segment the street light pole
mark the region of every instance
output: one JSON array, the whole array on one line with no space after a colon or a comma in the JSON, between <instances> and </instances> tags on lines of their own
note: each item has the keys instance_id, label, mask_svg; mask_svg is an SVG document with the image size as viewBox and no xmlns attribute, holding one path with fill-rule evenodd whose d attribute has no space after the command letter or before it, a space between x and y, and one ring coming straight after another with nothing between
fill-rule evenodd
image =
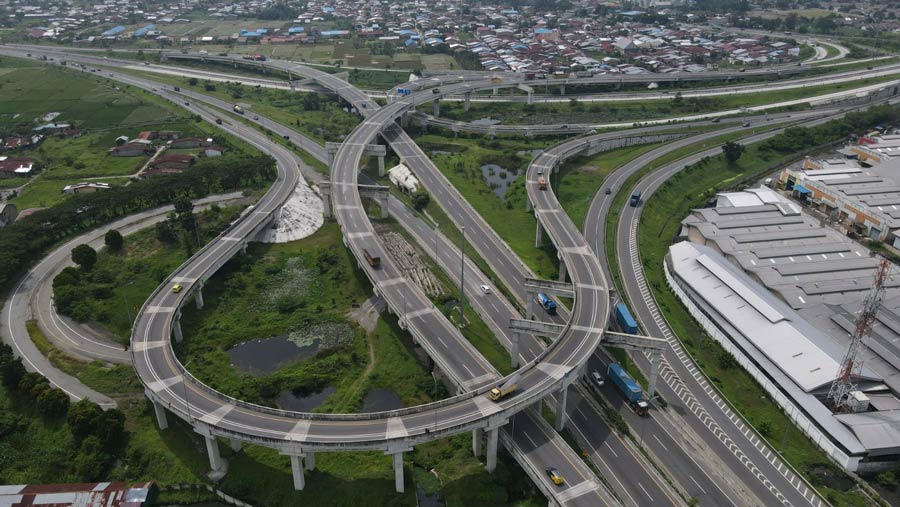
<instances>
[{"instance_id":1,"label":"street light pole","mask_svg":"<svg viewBox=\"0 0 900 507\"><path fill-rule=\"evenodd\" d=\"M461 247L460 245L461 252L460 281L460 320L459 325L460 329L463 327L464 315L465 293L464 295L464 276L465 254L465 226L461 226Z\"/></svg>"}]
</instances>

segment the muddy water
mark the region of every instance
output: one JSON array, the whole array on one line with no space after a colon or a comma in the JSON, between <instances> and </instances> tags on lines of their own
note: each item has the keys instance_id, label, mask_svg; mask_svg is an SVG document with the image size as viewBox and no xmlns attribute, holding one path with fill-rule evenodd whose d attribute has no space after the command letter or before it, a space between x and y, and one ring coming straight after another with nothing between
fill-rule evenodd
<instances>
[{"instance_id":1,"label":"muddy water","mask_svg":"<svg viewBox=\"0 0 900 507\"><path fill-rule=\"evenodd\" d=\"M232 366L241 372L256 376L272 373L281 367L296 361L309 358L315 355L319 348L318 340L307 346L299 346L284 336L247 341L228 350Z\"/></svg>"},{"instance_id":2,"label":"muddy water","mask_svg":"<svg viewBox=\"0 0 900 507\"><path fill-rule=\"evenodd\" d=\"M505 195L511 183L516 180L519 176L518 174L495 164L485 164L480 167L483 179L491 188L492 190L500 199L505 201Z\"/></svg>"},{"instance_id":3,"label":"muddy water","mask_svg":"<svg viewBox=\"0 0 900 507\"><path fill-rule=\"evenodd\" d=\"M335 387L331 386L327 386L320 391L301 396L290 391L284 391L279 394L275 401L277 407L286 410L290 410L300 412L311 412L322 404L326 398L335 392Z\"/></svg>"},{"instance_id":4,"label":"muddy water","mask_svg":"<svg viewBox=\"0 0 900 507\"><path fill-rule=\"evenodd\" d=\"M360 412L364 413L386 411L403 408L406 406L394 391L378 388L370 391L366 394L363 400L363 406Z\"/></svg>"}]
</instances>

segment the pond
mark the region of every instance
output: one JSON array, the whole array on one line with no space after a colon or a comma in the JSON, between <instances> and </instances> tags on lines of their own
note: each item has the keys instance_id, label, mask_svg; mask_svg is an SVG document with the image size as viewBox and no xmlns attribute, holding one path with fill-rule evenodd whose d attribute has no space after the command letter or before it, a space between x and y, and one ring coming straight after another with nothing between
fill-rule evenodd
<instances>
[{"instance_id":1,"label":"pond","mask_svg":"<svg viewBox=\"0 0 900 507\"><path fill-rule=\"evenodd\" d=\"M489 117L473 120L471 123L475 125L489 126L494 125L500 124L501 122L500 120L491 118Z\"/></svg>"},{"instance_id":2,"label":"pond","mask_svg":"<svg viewBox=\"0 0 900 507\"><path fill-rule=\"evenodd\" d=\"M299 346L286 335L276 337L247 341L227 350L232 366L241 372L256 376L269 374L290 363L303 359L313 357L319 349L319 341L315 340L309 345Z\"/></svg>"},{"instance_id":3,"label":"pond","mask_svg":"<svg viewBox=\"0 0 900 507\"><path fill-rule=\"evenodd\" d=\"M300 395L291 391L282 391L277 397L275 401L276 406L281 409L302 412L311 412L318 407L336 390L334 386L327 386L320 391L304 395Z\"/></svg>"},{"instance_id":4,"label":"pond","mask_svg":"<svg viewBox=\"0 0 900 507\"><path fill-rule=\"evenodd\" d=\"M510 170L501 167L495 164L485 164L480 167L483 179L489 186L492 190L501 200L506 201L505 196L510 184L518 178L519 174Z\"/></svg>"},{"instance_id":5,"label":"pond","mask_svg":"<svg viewBox=\"0 0 900 507\"><path fill-rule=\"evenodd\" d=\"M363 399L363 406L360 412L363 413L387 411L399 409L405 407L405 405L395 392L387 389L376 388L368 392Z\"/></svg>"}]
</instances>

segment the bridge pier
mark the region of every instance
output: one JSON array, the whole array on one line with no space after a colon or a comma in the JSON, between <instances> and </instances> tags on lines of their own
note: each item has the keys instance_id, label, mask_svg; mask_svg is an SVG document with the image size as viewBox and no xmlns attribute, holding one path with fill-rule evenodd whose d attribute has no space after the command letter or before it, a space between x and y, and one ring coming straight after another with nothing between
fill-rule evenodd
<instances>
[{"instance_id":1,"label":"bridge pier","mask_svg":"<svg viewBox=\"0 0 900 507\"><path fill-rule=\"evenodd\" d=\"M650 377L648 381L648 397L652 399L655 394L656 390L656 384L658 376L658 372L660 363L661 362L662 354L657 352L658 353L651 353L650 362Z\"/></svg>"},{"instance_id":2,"label":"bridge pier","mask_svg":"<svg viewBox=\"0 0 900 507\"><path fill-rule=\"evenodd\" d=\"M300 455L289 455L291 464L294 489L299 491L305 489L305 477Z\"/></svg>"},{"instance_id":3,"label":"bridge pier","mask_svg":"<svg viewBox=\"0 0 900 507\"><path fill-rule=\"evenodd\" d=\"M511 335L511 346L510 353L511 363L511 367L518 368L519 364L519 351L520 333L514 331Z\"/></svg>"},{"instance_id":4,"label":"bridge pier","mask_svg":"<svg viewBox=\"0 0 900 507\"><path fill-rule=\"evenodd\" d=\"M567 270L567 268L565 263L561 258L559 261L559 272L558 281L561 282L566 282Z\"/></svg>"},{"instance_id":5,"label":"bridge pier","mask_svg":"<svg viewBox=\"0 0 900 507\"><path fill-rule=\"evenodd\" d=\"M198 282L198 286L195 290L194 296L197 310L201 310L204 306L204 302L202 292L203 285L202 282Z\"/></svg>"},{"instance_id":6,"label":"bridge pier","mask_svg":"<svg viewBox=\"0 0 900 507\"><path fill-rule=\"evenodd\" d=\"M527 94L527 104L529 105L533 104L533 95L534 95L532 91L529 91Z\"/></svg>"},{"instance_id":7,"label":"bridge pier","mask_svg":"<svg viewBox=\"0 0 900 507\"><path fill-rule=\"evenodd\" d=\"M305 454L304 462L305 460L305 469L311 471L315 470L315 452L310 451Z\"/></svg>"},{"instance_id":8,"label":"bridge pier","mask_svg":"<svg viewBox=\"0 0 900 507\"><path fill-rule=\"evenodd\" d=\"M560 87L560 95L565 95L566 93L566 91L565 84L561 84Z\"/></svg>"},{"instance_id":9,"label":"bridge pier","mask_svg":"<svg viewBox=\"0 0 900 507\"><path fill-rule=\"evenodd\" d=\"M378 173L379 177L383 177L385 174L385 156L383 155L379 155L378 158Z\"/></svg>"},{"instance_id":10,"label":"bridge pier","mask_svg":"<svg viewBox=\"0 0 900 507\"><path fill-rule=\"evenodd\" d=\"M433 116L438 119L440 112L440 101L436 98L433 103Z\"/></svg>"},{"instance_id":11,"label":"bridge pier","mask_svg":"<svg viewBox=\"0 0 900 507\"><path fill-rule=\"evenodd\" d=\"M464 111L468 112L470 110L471 102L471 97L472 93L468 92L464 94Z\"/></svg>"},{"instance_id":12,"label":"bridge pier","mask_svg":"<svg viewBox=\"0 0 900 507\"><path fill-rule=\"evenodd\" d=\"M211 435L204 435L204 437L207 449L210 466L212 472L224 472L225 465L220 455L218 444L215 436Z\"/></svg>"},{"instance_id":13,"label":"bridge pier","mask_svg":"<svg viewBox=\"0 0 900 507\"><path fill-rule=\"evenodd\" d=\"M526 195L526 210L527 212L531 212L533 208L533 205L529 198Z\"/></svg>"},{"instance_id":14,"label":"bridge pier","mask_svg":"<svg viewBox=\"0 0 900 507\"><path fill-rule=\"evenodd\" d=\"M476 428L472 433L472 447L473 455L477 458L481 456L483 452L483 444L484 430L480 428Z\"/></svg>"},{"instance_id":15,"label":"bridge pier","mask_svg":"<svg viewBox=\"0 0 900 507\"><path fill-rule=\"evenodd\" d=\"M404 482L403 453L406 451L400 450L401 451L389 452L392 456L393 465L395 476L395 489L397 493L402 493L405 491Z\"/></svg>"},{"instance_id":16,"label":"bridge pier","mask_svg":"<svg viewBox=\"0 0 900 507\"><path fill-rule=\"evenodd\" d=\"M332 209L330 191L330 186L320 184L319 187L323 201L323 216L326 218L330 218L332 215Z\"/></svg>"},{"instance_id":17,"label":"bridge pier","mask_svg":"<svg viewBox=\"0 0 900 507\"><path fill-rule=\"evenodd\" d=\"M499 92L499 88L495 87L492 90L492 95L497 96Z\"/></svg>"},{"instance_id":18,"label":"bridge pier","mask_svg":"<svg viewBox=\"0 0 900 507\"><path fill-rule=\"evenodd\" d=\"M172 329L176 342L180 343L183 341L183 337L182 330L180 324L180 319L181 315L180 311L175 314L173 321Z\"/></svg>"},{"instance_id":19,"label":"bridge pier","mask_svg":"<svg viewBox=\"0 0 900 507\"><path fill-rule=\"evenodd\" d=\"M230 447L234 452L238 452L242 449L242 444L240 440L234 439L230 439Z\"/></svg>"},{"instance_id":20,"label":"bridge pier","mask_svg":"<svg viewBox=\"0 0 900 507\"><path fill-rule=\"evenodd\" d=\"M489 473L494 471L496 469L499 428L494 428L487 431L487 444L486 469Z\"/></svg>"},{"instance_id":21,"label":"bridge pier","mask_svg":"<svg viewBox=\"0 0 900 507\"><path fill-rule=\"evenodd\" d=\"M527 299L527 303L526 320L533 320L535 316L534 309L534 304L536 295L532 292L526 292Z\"/></svg>"},{"instance_id":22,"label":"bridge pier","mask_svg":"<svg viewBox=\"0 0 900 507\"><path fill-rule=\"evenodd\" d=\"M567 417L566 410L567 395L568 389L565 385L558 394L556 412L556 423L555 427L557 431L561 431L564 429Z\"/></svg>"},{"instance_id":23,"label":"bridge pier","mask_svg":"<svg viewBox=\"0 0 900 507\"><path fill-rule=\"evenodd\" d=\"M167 415L165 409L161 403L153 401L155 402L152 402L158 426L160 430L164 430L168 428Z\"/></svg>"},{"instance_id":24,"label":"bridge pier","mask_svg":"<svg viewBox=\"0 0 900 507\"><path fill-rule=\"evenodd\" d=\"M535 248L540 248L542 245L542 226L539 219L536 222L535 244Z\"/></svg>"}]
</instances>

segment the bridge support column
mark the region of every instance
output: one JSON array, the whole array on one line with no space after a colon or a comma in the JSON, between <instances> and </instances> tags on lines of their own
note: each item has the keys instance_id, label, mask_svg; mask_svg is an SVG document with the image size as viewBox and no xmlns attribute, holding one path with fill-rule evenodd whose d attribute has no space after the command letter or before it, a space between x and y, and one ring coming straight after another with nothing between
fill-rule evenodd
<instances>
[{"instance_id":1,"label":"bridge support column","mask_svg":"<svg viewBox=\"0 0 900 507\"><path fill-rule=\"evenodd\" d=\"M487 431L487 444L486 469L489 473L494 471L496 469L499 428L494 428Z\"/></svg>"},{"instance_id":2,"label":"bridge support column","mask_svg":"<svg viewBox=\"0 0 900 507\"><path fill-rule=\"evenodd\" d=\"M495 96L499 93L499 89L495 87L495 88L492 89L492 95L496 95Z\"/></svg>"},{"instance_id":3,"label":"bridge support column","mask_svg":"<svg viewBox=\"0 0 900 507\"><path fill-rule=\"evenodd\" d=\"M654 396L656 389L656 384L658 376L658 371L662 355L660 352L655 352L651 353L650 362L650 377L648 383L648 397L652 398Z\"/></svg>"},{"instance_id":4,"label":"bridge support column","mask_svg":"<svg viewBox=\"0 0 900 507\"><path fill-rule=\"evenodd\" d=\"M379 200L379 205L381 212L381 219L385 219L389 217L389 195L385 192Z\"/></svg>"},{"instance_id":5,"label":"bridge support column","mask_svg":"<svg viewBox=\"0 0 900 507\"><path fill-rule=\"evenodd\" d=\"M531 212L533 208L532 202L530 200L526 195L526 210L527 212Z\"/></svg>"},{"instance_id":6,"label":"bridge support column","mask_svg":"<svg viewBox=\"0 0 900 507\"><path fill-rule=\"evenodd\" d=\"M167 415L165 409L161 403L156 402L152 402L153 404L158 426L160 430L164 430L168 428Z\"/></svg>"},{"instance_id":7,"label":"bridge support column","mask_svg":"<svg viewBox=\"0 0 900 507\"><path fill-rule=\"evenodd\" d=\"M395 474L395 489L397 493L403 493L405 489L404 486L403 451L399 451L392 454L394 472Z\"/></svg>"},{"instance_id":8,"label":"bridge support column","mask_svg":"<svg viewBox=\"0 0 900 507\"><path fill-rule=\"evenodd\" d=\"M464 111L468 112L470 110L471 102L471 92L469 92L464 94Z\"/></svg>"},{"instance_id":9,"label":"bridge support column","mask_svg":"<svg viewBox=\"0 0 900 507\"><path fill-rule=\"evenodd\" d=\"M204 284L200 283L195 291L194 296L197 310L201 310L204 306L204 302L202 292L203 285Z\"/></svg>"},{"instance_id":10,"label":"bridge support column","mask_svg":"<svg viewBox=\"0 0 900 507\"><path fill-rule=\"evenodd\" d=\"M472 447L473 455L477 458L481 456L483 452L483 445L484 429L478 428L472 431Z\"/></svg>"},{"instance_id":11,"label":"bridge support column","mask_svg":"<svg viewBox=\"0 0 900 507\"><path fill-rule=\"evenodd\" d=\"M378 157L378 173L379 177L383 177L385 174L385 156L381 155L379 156Z\"/></svg>"},{"instance_id":12,"label":"bridge support column","mask_svg":"<svg viewBox=\"0 0 900 507\"><path fill-rule=\"evenodd\" d=\"M527 302L526 319L533 320L535 316L534 311L534 301L536 297L534 293L527 292L526 294L527 298Z\"/></svg>"},{"instance_id":13,"label":"bridge support column","mask_svg":"<svg viewBox=\"0 0 900 507\"><path fill-rule=\"evenodd\" d=\"M532 105L534 100L533 97L533 95L534 95L532 91L528 91L530 92L527 92L527 104Z\"/></svg>"},{"instance_id":14,"label":"bridge support column","mask_svg":"<svg viewBox=\"0 0 900 507\"><path fill-rule=\"evenodd\" d=\"M332 211L330 191L330 185L324 185L320 184L319 186L321 194L323 201L323 214L325 218L330 218L332 215Z\"/></svg>"},{"instance_id":15,"label":"bridge support column","mask_svg":"<svg viewBox=\"0 0 900 507\"><path fill-rule=\"evenodd\" d=\"M401 128L405 128L407 127L409 122L409 117L408 115L405 111L400 117L400 124Z\"/></svg>"},{"instance_id":16,"label":"bridge support column","mask_svg":"<svg viewBox=\"0 0 900 507\"><path fill-rule=\"evenodd\" d=\"M567 268L565 263L560 259L559 268L559 272L558 281L561 282L565 282L566 280L567 272Z\"/></svg>"},{"instance_id":17,"label":"bridge support column","mask_svg":"<svg viewBox=\"0 0 900 507\"><path fill-rule=\"evenodd\" d=\"M210 467L213 472L218 472L223 470L224 464L219 451L218 443L215 436L209 435L204 435L209 459L210 463Z\"/></svg>"},{"instance_id":18,"label":"bridge support column","mask_svg":"<svg viewBox=\"0 0 900 507\"><path fill-rule=\"evenodd\" d=\"M301 456L297 455L290 455L293 480L295 490L303 490L305 486L304 470L301 461Z\"/></svg>"},{"instance_id":19,"label":"bridge support column","mask_svg":"<svg viewBox=\"0 0 900 507\"><path fill-rule=\"evenodd\" d=\"M556 430L561 431L564 429L567 417L566 411L567 395L568 390L567 387L563 387L558 394L556 413Z\"/></svg>"},{"instance_id":20,"label":"bridge support column","mask_svg":"<svg viewBox=\"0 0 900 507\"><path fill-rule=\"evenodd\" d=\"M241 248L241 252L242 254L246 254L246 251L248 246L248 242L243 242Z\"/></svg>"},{"instance_id":21,"label":"bridge support column","mask_svg":"<svg viewBox=\"0 0 900 507\"><path fill-rule=\"evenodd\" d=\"M519 364L519 351L520 333L516 332L511 332L511 347L510 351L511 365L514 368L518 368Z\"/></svg>"},{"instance_id":22,"label":"bridge support column","mask_svg":"<svg viewBox=\"0 0 900 507\"><path fill-rule=\"evenodd\" d=\"M180 343L183 341L183 337L182 330L180 324L180 312L177 312L173 321L172 332L173 332L176 342Z\"/></svg>"},{"instance_id":23,"label":"bridge support column","mask_svg":"<svg viewBox=\"0 0 900 507\"><path fill-rule=\"evenodd\" d=\"M542 226L540 222L540 220L539 219L536 223L535 247L536 248L540 248L542 245Z\"/></svg>"},{"instance_id":24,"label":"bridge support column","mask_svg":"<svg viewBox=\"0 0 900 507\"><path fill-rule=\"evenodd\" d=\"M440 112L440 102L437 98L433 103L433 116L438 119Z\"/></svg>"},{"instance_id":25,"label":"bridge support column","mask_svg":"<svg viewBox=\"0 0 900 507\"><path fill-rule=\"evenodd\" d=\"M561 84L560 87L560 95L565 95L566 93L566 91L565 84Z\"/></svg>"},{"instance_id":26,"label":"bridge support column","mask_svg":"<svg viewBox=\"0 0 900 507\"><path fill-rule=\"evenodd\" d=\"M235 439L231 439L230 442L230 447L234 452L238 452L242 449L242 444L240 440Z\"/></svg>"},{"instance_id":27,"label":"bridge support column","mask_svg":"<svg viewBox=\"0 0 900 507\"><path fill-rule=\"evenodd\" d=\"M311 471L315 469L315 453L311 451L305 454L305 469Z\"/></svg>"}]
</instances>

